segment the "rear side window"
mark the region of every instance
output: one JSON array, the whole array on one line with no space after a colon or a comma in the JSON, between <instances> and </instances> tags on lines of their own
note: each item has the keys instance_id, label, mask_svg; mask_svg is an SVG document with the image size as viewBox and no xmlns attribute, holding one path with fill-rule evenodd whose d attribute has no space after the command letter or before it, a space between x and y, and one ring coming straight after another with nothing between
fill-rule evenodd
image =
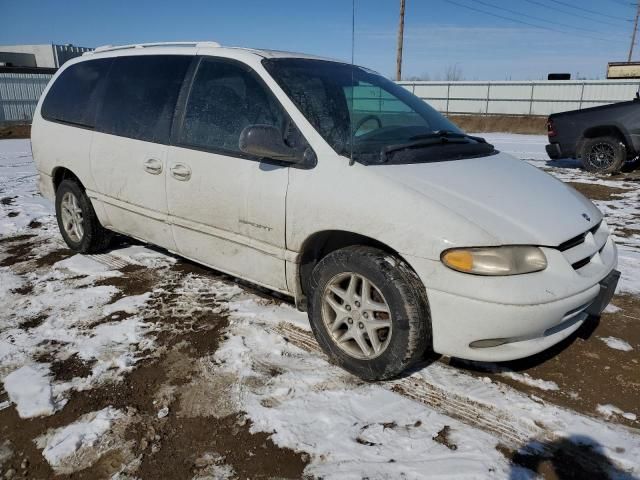
<instances>
[{"instance_id":1,"label":"rear side window","mask_svg":"<svg viewBox=\"0 0 640 480\"><path fill-rule=\"evenodd\" d=\"M101 108L98 116L96 128L100 132L158 143L169 143L170 129L177 100L184 77L192 59L191 56L163 55L155 56L132 56L115 58L108 77Z\"/></svg>"},{"instance_id":2,"label":"rear side window","mask_svg":"<svg viewBox=\"0 0 640 480\"><path fill-rule=\"evenodd\" d=\"M239 154L243 156L239 148L239 137L245 127L256 124L266 124L274 126L283 131L285 117L281 108L271 93L257 78L256 74L250 71L244 66L232 62L203 59L199 65L192 85L185 111L179 143L184 145Z\"/></svg>"},{"instance_id":3,"label":"rear side window","mask_svg":"<svg viewBox=\"0 0 640 480\"><path fill-rule=\"evenodd\" d=\"M45 119L63 122L93 128L95 124L96 108L100 94L99 84L106 76L113 59L99 59L95 60L80 62L69 67L62 72L50 89L41 107L41 114Z\"/></svg>"}]
</instances>

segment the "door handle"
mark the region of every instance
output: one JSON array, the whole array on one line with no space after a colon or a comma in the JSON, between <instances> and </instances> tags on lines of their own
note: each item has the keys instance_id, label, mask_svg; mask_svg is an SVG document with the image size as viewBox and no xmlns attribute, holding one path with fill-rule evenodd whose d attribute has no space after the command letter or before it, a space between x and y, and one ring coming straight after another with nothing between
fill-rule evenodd
<instances>
[{"instance_id":1,"label":"door handle","mask_svg":"<svg viewBox=\"0 0 640 480\"><path fill-rule=\"evenodd\" d=\"M156 175L162 173L163 169L163 167L162 162L156 159L152 158L145 160L144 165L144 167L143 165L145 171L151 174Z\"/></svg>"},{"instance_id":2,"label":"door handle","mask_svg":"<svg viewBox=\"0 0 640 480\"><path fill-rule=\"evenodd\" d=\"M188 181L191 176L191 169L187 166L183 164L173 164L170 169L171 175L176 179L182 181Z\"/></svg>"}]
</instances>

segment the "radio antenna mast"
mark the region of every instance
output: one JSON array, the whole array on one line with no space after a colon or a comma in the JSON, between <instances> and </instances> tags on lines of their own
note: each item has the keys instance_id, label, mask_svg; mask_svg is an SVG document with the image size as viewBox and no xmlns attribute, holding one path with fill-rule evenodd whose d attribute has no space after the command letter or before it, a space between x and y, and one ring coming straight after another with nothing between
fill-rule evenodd
<instances>
[{"instance_id":1,"label":"radio antenna mast","mask_svg":"<svg viewBox=\"0 0 640 480\"><path fill-rule=\"evenodd\" d=\"M351 97L350 102L351 102L349 126L350 138L350 154L349 167L354 164L353 150L354 136L353 127L354 103L355 92L354 79L354 72L355 64L354 60L355 44L355 4L356 0L352 0L352 27L351 50Z\"/></svg>"}]
</instances>

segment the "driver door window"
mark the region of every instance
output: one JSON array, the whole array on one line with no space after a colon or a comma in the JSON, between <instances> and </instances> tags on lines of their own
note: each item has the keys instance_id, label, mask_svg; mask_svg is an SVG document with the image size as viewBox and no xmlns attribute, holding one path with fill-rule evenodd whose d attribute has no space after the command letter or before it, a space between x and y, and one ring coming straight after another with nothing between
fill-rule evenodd
<instances>
[{"instance_id":1,"label":"driver door window","mask_svg":"<svg viewBox=\"0 0 640 480\"><path fill-rule=\"evenodd\" d=\"M185 112L179 143L183 145L214 151L224 152L236 156L246 156L238 147L240 134L246 126L257 124L274 125L282 131L284 114L272 96L252 74L237 64L203 60L199 66L194 79Z\"/></svg>"}]
</instances>

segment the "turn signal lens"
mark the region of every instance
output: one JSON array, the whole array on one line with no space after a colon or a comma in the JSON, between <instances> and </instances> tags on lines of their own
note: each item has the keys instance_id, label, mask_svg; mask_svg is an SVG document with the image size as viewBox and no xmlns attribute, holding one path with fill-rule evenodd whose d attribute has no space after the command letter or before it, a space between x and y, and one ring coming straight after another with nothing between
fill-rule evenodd
<instances>
[{"instance_id":1,"label":"turn signal lens","mask_svg":"<svg viewBox=\"0 0 640 480\"><path fill-rule=\"evenodd\" d=\"M540 271L547 267L547 260L541 248L530 246L505 246L503 247L487 247L453 249L445 251L441 257L441 261L448 267L460 272L473 274L494 276L515 275Z\"/></svg>"}]
</instances>

